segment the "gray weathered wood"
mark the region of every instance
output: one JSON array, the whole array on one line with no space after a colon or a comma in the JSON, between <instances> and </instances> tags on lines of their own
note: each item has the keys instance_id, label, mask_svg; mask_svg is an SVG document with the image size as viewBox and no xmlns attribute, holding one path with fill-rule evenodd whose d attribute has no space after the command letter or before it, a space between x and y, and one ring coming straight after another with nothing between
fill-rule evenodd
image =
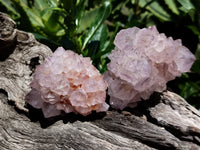
<instances>
[{"instance_id":1,"label":"gray weathered wood","mask_svg":"<svg viewBox=\"0 0 200 150\"><path fill-rule=\"evenodd\" d=\"M16 105L19 109L27 111L27 110L24 106L25 102L24 98L26 94L30 91L30 88L29 83L30 85L32 71L31 60L38 57L40 59L37 61L41 62L43 61L45 57L49 56L52 52L51 51L48 47L37 42L32 34L21 31L18 30L13 27L15 27L15 23L9 18L4 14L0 14L0 61L1 59L0 66L0 88L4 90L8 93L8 100L15 102ZM4 60L5 58L5 61L1 61Z\"/></svg>"},{"instance_id":2,"label":"gray weathered wood","mask_svg":"<svg viewBox=\"0 0 200 150\"><path fill-rule=\"evenodd\" d=\"M41 44L35 40L32 34L17 30L14 22L6 15L0 12L0 150L30 150L34 149L44 150L48 149L53 150L66 149L87 150L85 149L98 150L98 149L105 150L134 150L132 149L141 150L167 149L192 150L200 150L200 112L187 103L184 99L174 93L167 91L160 94L156 93L149 100L140 102L136 108L132 109L127 109L123 111L110 110L105 113L94 113L86 117L80 115L70 114L47 119L43 117L41 110L37 110L29 106L25 102L24 97L30 89L29 83L31 81L35 63L39 63L43 62L44 58L52 54L51 50L46 46Z\"/></svg>"}]
</instances>

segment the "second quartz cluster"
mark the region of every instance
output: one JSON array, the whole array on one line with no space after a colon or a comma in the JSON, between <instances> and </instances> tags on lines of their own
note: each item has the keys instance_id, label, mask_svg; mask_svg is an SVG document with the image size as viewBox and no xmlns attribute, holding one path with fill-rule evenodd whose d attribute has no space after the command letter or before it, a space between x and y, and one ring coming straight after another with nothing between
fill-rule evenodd
<instances>
[{"instance_id":1,"label":"second quartz cluster","mask_svg":"<svg viewBox=\"0 0 200 150\"><path fill-rule=\"evenodd\" d=\"M107 65L109 71L105 72L104 76L108 84L108 93L110 96L110 102L111 106L118 109L122 109L127 106L134 107L136 104L136 102L142 99L148 99L153 92L154 91L161 92L166 89L166 83L171 80L173 80L176 76L180 76L182 72L188 72L195 60L194 56L182 43L180 39L176 40L173 40L172 37L167 38L164 34L160 34L157 30L155 26L152 27L140 29L136 27L121 30L117 35L114 41L115 48L108 57L112 61Z\"/></svg>"}]
</instances>

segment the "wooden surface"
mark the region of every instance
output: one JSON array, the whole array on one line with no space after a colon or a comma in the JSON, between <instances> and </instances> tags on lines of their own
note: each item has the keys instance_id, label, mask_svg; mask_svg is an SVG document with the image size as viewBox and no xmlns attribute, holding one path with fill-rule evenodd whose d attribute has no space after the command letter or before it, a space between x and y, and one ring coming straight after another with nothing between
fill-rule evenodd
<instances>
[{"instance_id":1,"label":"wooden surface","mask_svg":"<svg viewBox=\"0 0 200 150\"><path fill-rule=\"evenodd\" d=\"M80 115L70 114L47 119L43 117L41 110L37 110L26 104L24 98L30 90L29 84L32 78L32 74L36 65L43 62L44 58L52 54L51 50L46 46L41 44L35 40L32 34L17 30L14 23L7 15L0 13L0 150L55 150L68 149L85 150L89 149L94 150L147 150L162 149L171 150L175 149L182 150L200 150L200 112L190 105L183 99L174 93L167 91L160 94L155 92L150 99L146 101L141 101L135 109L126 109L123 111L110 110L105 113L93 113L86 117Z\"/></svg>"}]
</instances>

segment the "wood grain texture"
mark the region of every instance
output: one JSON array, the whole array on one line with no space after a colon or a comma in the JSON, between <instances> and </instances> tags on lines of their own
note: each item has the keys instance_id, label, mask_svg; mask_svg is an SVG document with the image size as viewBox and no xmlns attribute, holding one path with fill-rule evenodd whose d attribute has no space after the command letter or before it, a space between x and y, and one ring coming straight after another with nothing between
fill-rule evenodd
<instances>
[{"instance_id":1,"label":"wood grain texture","mask_svg":"<svg viewBox=\"0 0 200 150\"><path fill-rule=\"evenodd\" d=\"M9 17L2 13L0 15L0 61L0 88L6 91L8 95L8 100L13 101L18 108L25 111L29 111L25 108L24 109L25 102L24 98L26 94L31 90L29 85L31 80L31 76L33 72L33 65L31 64L33 60L38 58L39 63L43 62L44 58L48 56L52 53L48 47L37 42L32 34L21 31L15 29L15 23Z\"/></svg>"},{"instance_id":2,"label":"wood grain texture","mask_svg":"<svg viewBox=\"0 0 200 150\"><path fill-rule=\"evenodd\" d=\"M6 15L0 12L0 150L60 150L64 149L75 150L130 150L153 150L158 149L165 150L200 150L200 112L190 105L183 99L174 93L167 91L160 94L155 92L149 100L139 102L137 107L133 109L127 109L123 111L110 110L105 113L93 113L86 117L79 115L72 114L72 113L47 119L43 117L41 110L35 109L25 103L24 97L30 90L30 83L35 65L43 62L45 58L52 54L51 50L48 47L37 42L32 34L17 30L14 22Z\"/></svg>"}]
</instances>

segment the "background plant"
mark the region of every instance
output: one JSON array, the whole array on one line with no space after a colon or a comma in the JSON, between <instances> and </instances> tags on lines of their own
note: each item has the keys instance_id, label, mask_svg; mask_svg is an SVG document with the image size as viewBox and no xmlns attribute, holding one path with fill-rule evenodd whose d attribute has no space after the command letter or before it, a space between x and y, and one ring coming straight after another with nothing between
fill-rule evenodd
<instances>
[{"instance_id":1,"label":"background plant","mask_svg":"<svg viewBox=\"0 0 200 150\"><path fill-rule=\"evenodd\" d=\"M93 60L93 64L103 73L107 69L106 65L109 61L106 57L114 47L113 42L115 35L121 29L136 26L141 28L156 25L159 31L164 33L168 36L171 36L175 39L182 39L183 45L187 46L195 55L197 59L190 72L175 80L168 83L169 88L182 96L197 108L200 109L200 30L200 3L196 0L145 0L127 0L123 1L115 0L46 0L0 0L0 10L10 15L16 22L19 29L33 33L39 41L49 46L54 51L58 46L62 46L66 49L70 49L85 56L89 56Z\"/></svg>"}]
</instances>

